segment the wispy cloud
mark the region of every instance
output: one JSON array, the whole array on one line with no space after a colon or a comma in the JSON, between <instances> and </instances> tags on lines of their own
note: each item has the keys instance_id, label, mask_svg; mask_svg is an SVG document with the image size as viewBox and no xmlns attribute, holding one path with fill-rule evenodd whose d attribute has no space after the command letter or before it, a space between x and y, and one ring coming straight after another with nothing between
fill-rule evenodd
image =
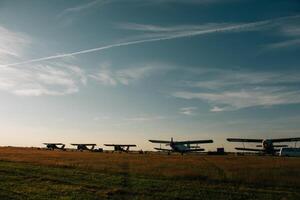
<instances>
[{"instance_id":1,"label":"wispy cloud","mask_svg":"<svg viewBox=\"0 0 300 200\"><path fill-rule=\"evenodd\" d=\"M53 95L61 95L74 93L79 90L79 84L86 84L86 77L84 71L77 66L63 61L58 62L45 62L38 64L25 65L21 68L4 66L0 64L0 90L12 93L17 95L28 96ZM3 62L23 58L26 50L31 43L32 39L21 33L17 33L0 26L0 60Z\"/></svg>"},{"instance_id":2,"label":"wispy cloud","mask_svg":"<svg viewBox=\"0 0 300 200\"><path fill-rule=\"evenodd\" d=\"M9 67L0 67L0 90L6 91L17 95L24 96L30 96L53 95L62 95L76 93L79 89L79 85L87 83L84 72L77 66L72 65L63 63L47 63L49 64L38 65L34 65L26 66L22 69L18 68Z\"/></svg>"},{"instance_id":3,"label":"wispy cloud","mask_svg":"<svg viewBox=\"0 0 300 200\"><path fill-rule=\"evenodd\" d=\"M148 116L144 115L146 116L141 116L133 117L125 118L122 120L131 121L140 122L149 121L153 121L165 119L167 117L161 116Z\"/></svg>"},{"instance_id":4,"label":"wispy cloud","mask_svg":"<svg viewBox=\"0 0 300 200\"><path fill-rule=\"evenodd\" d=\"M20 58L24 51L24 48L31 43L31 39L27 36L24 34L15 32L8 29L4 27L0 26L0 60L1 64L4 64L4 62L10 62L17 59L21 59Z\"/></svg>"},{"instance_id":5,"label":"wispy cloud","mask_svg":"<svg viewBox=\"0 0 300 200\"><path fill-rule=\"evenodd\" d=\"M281 29L281 33L287 36L289 36L294 37L292 36L299 37L300 35L300 24L297 20L297 23L295 24L282 25Z\"/></svg>"},{"instance_id":6,"label":"wispy cloud","mask_svg":"<svg viewBox=\"0 0 300 200\"><path fill-rule=\"evenodd\" d=\"M60 13L57 17L61 18L62 17L63 17L80 12L90 9L96 6L108 4L109 3L113 1L111 0L95 0L91 1L85 1L85 3L81 4L71 7L67 8Z\"/></svg>"},{"instance_id":7,"label":"wispy cloud","mask_svg":"<svg viewBox=\"0 0 300 200\"><path fill-rule=\"evenodd\" d=\"M189 89L184 91L180 91L173 93L174 97L186 99L197 99L208 102L214 107L210 110L213 112L217 112L231 110L235 110L244 108L260 106L267 107L277 105L300 103L300 92L296 85L300 84L300 78L297 74L300 72L279 73L281 72L239 72L220 70L208 70L206 75L202 70L203 77L209 77L204 80L192 82L190 81L185 84ZM214 76L207 76L213 72Z\"/></svg>"},{"instance_id":8,"label":"wispy cloud","mask_svg":"<svg viewBox=\"0 0 300 200\"><path fill-rule=\"evenodd\" d=\"M209 111L214 112L222 112L222 111L226 110L226 108L222 108L217 106L215 106Z\"/></svg>"},{"instance_id":9,"label":"wispy cloud","mask_svg":"<svg viewBox=\"0 0 300 200\"><path fill-rule=\"evenodd\" d=\"M74 14L77 14L95 8L99 8L99 7L114 3L139 4L149 5L154 4L163 4L172 3L193 4L210 4L215 3L226 2L223 0L142 0L144 1L136 0L91 0L89 1L85 1L85 2L65 9L57 15L58 18L62 18L65 17L70 16L74 18Z\"/></svg>"},{"instance_id":10,"label":"wispy cloud","mask_svg":"<svg viewBox=\"0 0 300 200\"><path fill-rule=\"evenodd\" d=\"M173 96L186 99L200 99L208 102L214 104L218 104L228 106L221 109L226 110L233 110L250 107L259 106L268 106L297 103L300 103L300 91L296 90L290 91L283 88L261 88L257 89L245 89L237 91L229 91L218 93L193 92L175 92ZM214 109L211 111L215 111L218 109Z\"/></svg>"},{"instance_id":11,"label":"wispy cloud","mask_svg":"<svg viewBox=\"0 0 300 200\"><path fill-rule=\"evenodd\" d=\"M197 110L197 107L182 107L184 108L180 108L179 113L185 115L192 116L190 115L195 115L195 111Z\"/></svg>"},{"instance_id":12,"label":"wispy cloud","mask_svg":"<svg viewBox=\"0 0 300 200\"><path fill-rule=\"evenodd\" d=\"M300 45L300 25L299 20L295 20L297 19L293 20L292 20L287 23L281 23L279 26L279 33L281 37L283 37L285 38L281 41L269 44L265 46L267 50L274 50L290 48L295 47L299 47Z\"/></svg>"},{"instance_id":13,"label":"wispy cloud","mask_svg":"<svg viewBox=\"0 0 300 200\"><path fill-rule=\"evenodd\" d=\"M21 62L18 62L5 65L8 66L15 66L30 63L61 58L89 53L123 46L134 45L143 43L161 41L189 37L216 33L233 32L251 31L255 30L259 30L268 26L272 26L277 24L282 21L296 18L300 17L299 15L295 16L291 16L268 20L260 21L249 23L227 24L208 24L199 26L198 29L193 25L190 31L187 27L184 31L182 27L178 28L178 26L174 27L170 27L164 28L157 26L153 26L152 30L153 29L166 29L166 31L157 32L150 31L150 33L146 33L135 37L140 38L145 38L142 39L127 41L108 45L95 48L89 49L68 53L51 56L36 59L32 59ZM127 25L127 29L131 27Z\"/></svg>"},{"instance_id":14,"label":"wispy cloud","mask_svg":"<svg viewBox=\"0 0 300 200\"><path fill-rule=\"evenodd\" d=\"M236 88L241 86L254 87L273 85L288 84L295 84L300 82L300 78L297 71L291 72L257 72L249 71L233 70L215 69L212 68L208 69L200 69L199 72L192 72L194 73L198 73L200 78L203 80L193 81L186 81L185 84L190 87L195 87L208 89L215 90L227 88L227 87L232 88Z\"/></svg>"},{"instance_id":15,"label":"wispy cloud","mask_svg":"<svg viewBox=\"0 0 300 200\"><path fill-rule=\"evenodd\" d=\"M299 39L288 40L281 42L274 43L267 45L266 46L267 49L272 49L272 50L285 48L292 47L300 46L300 36Z\"/></svg>"},{"instance_id":16,"label":"wispy cloud","mask_svg":"<svg viewBox=\"0 0 300 200\"><path fill-rule=\"evenodd\" d=\"M97 72L88 76L95 80L104 85L114 86L119 84L124 85L128 85L133 82L138 80L141 79L146 76L150 73L154 71L154 69L158 69L154 66L150 65L146 65L138 67L134 67L116 70L113 70L109 63L105 63L100 67L101 69Z\"/></svg>"}]
</instances>

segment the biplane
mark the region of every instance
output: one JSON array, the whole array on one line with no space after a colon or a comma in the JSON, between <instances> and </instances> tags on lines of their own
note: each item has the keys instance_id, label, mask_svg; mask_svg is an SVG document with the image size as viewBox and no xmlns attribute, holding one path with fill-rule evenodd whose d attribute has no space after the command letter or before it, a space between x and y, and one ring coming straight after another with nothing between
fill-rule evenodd
<instances>
[{"instance_id":1,"label":"biplane","mask_svg":"<svg viewBox=\"0 0 300 200\"><path fill-rule=\"evenodd\" d=\"M178 152L182 154L185 153L194 152L198 152L206 150L202 148L198 145L201 144L213 143L213 140L200 140L182 141L174 141L172 137L170 141L162 140L149 140L150 142L155 143L159 143L160 145L160 147L159 148L155 147L154 149L161 151L165 151L169 153L172 152ZM163 148L162 149L161 144L163 144L167 146L170 146L170 148Z\"/></svg>"},{"instance_id":2,"label":"biplane","mask_svg":"<svg viewBox=\"0 0 300 200\"><path fill-rule=\"evenodd\" d=\"M58 149L61 150L65 150L65 144L61 143L42 143L47 146L45 147L50 150Z\"/></svg>"},{"instance_id":3,"label":"biplane","mask_svg":"<svg viewBox=\"0 0 300 200\"><path fill-rule=\"evenodd\" d=\"M82 151L86 150L89 151L94 151L94 149L96 145L97 144L72 144L70 145L77 146L77 150ZM90 149L89 147L90 145Z\"/></svg>"},{"instance_id":4,"label":"biplane","mask_svg":"<svg viewBox=\"0 0 300 200\"><path fill-rule=\"evenodd\" d=\"M124 152L128 153L129 152L129 148L132 147L136 147L136 145L134 144L104 144L105 146L109 146L114 147L114 151Z\"/></svg>"},{"instance_id":5,"label":"biplane","mask_svg":"<svg viewBox=\"0 0 300 200\"><path fill-rule=\"evenodd\" d=\"M281 150L279 149L283 147L288 147L288 145L284 144L273 144L276 143L295 142L300 141L300 137L297 138L288 138L270 139L251 139L233 138L227 138L227 141L232 142L241 142L243 143L243 147L238 147L234 148L237 150L246 151L252 151L265 154L270 154L274 155ZM261 143L258 145L256 145L256 147L260 147L260 149L256 148L245 148L244 142L245 143Z\"/></svg>"}]
</instances>

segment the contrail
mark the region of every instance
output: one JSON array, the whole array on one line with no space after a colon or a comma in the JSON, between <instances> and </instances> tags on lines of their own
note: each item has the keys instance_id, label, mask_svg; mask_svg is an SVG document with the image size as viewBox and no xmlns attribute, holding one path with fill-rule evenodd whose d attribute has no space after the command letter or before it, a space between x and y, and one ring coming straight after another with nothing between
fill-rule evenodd
<instances>
[{"instance_id":1,"label":"contrail","mask_svg":"<svg viewBox=\"0 0 300 200\"><path fill-rule=\"evenodd\" d=\"M94 52L100 51L112 48L131 45L150 42L160 41L186 37L190 37L194 36L207 34L220 32L239 31L243 31L244 29L253 28L259 26L270 24L275 21L283 20L285 19L296 18L300 17L300 15L296 15L298 16L292 16L279 18L275 19L249 23L244 24L232 25L226 27L214 28L216 29L201 30L185 31L173 33L169 33L169 35L154 38L130 41L118 43L104 46L90 49L83 50L74 52L61 54L52 56L45 57L34 59L27 60L22 62L13 63L5 65L2 65L2 67L7 67L14 66L31 63L42 61L44 61L61 58L78 55Z\"/></svg>"}]
</instances>

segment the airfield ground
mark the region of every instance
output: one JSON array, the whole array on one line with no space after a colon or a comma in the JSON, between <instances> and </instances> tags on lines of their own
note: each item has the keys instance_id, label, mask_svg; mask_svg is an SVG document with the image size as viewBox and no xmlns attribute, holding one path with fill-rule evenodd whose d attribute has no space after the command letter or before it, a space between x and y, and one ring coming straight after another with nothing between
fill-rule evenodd
<instances>
[{"instance_id":1,"label":"airfield ground","mask_svg":"<svg viewBox=\"0 0 300 200\"><path fill-rule=\"evenodd\" d=\"M51 151L26 148L3 148L0 151L0 199L285 199L300 199L300 158L286 158L266 156L237 156L231 155L223 156L189 155L142 154L74 152Z\"/></svg>"}]
</instances>

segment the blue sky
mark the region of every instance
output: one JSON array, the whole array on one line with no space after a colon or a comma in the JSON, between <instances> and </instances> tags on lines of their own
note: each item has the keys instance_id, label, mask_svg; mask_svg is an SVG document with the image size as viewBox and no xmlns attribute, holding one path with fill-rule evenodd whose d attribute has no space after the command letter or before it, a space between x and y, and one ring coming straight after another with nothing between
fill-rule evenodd
<instances>
[{"instance_id":1,"label":"blue sky","mask_svg":"<svg viewBox=\"0 0 300 200\"><path fill-rule=\"evenodd\" d=\"M263 138L300 136L300 67L300 5L299 1L202 0L143 0L37 1L0 0L0 109L0 145L39 146L44 142L94 142L100 145L104 143L137 143L139 148L152 149L147 139L215 139L215 144L206 146L210 149L220 146L233 148L223 140L227 137L240 137Z\"/></svg>"}]
</instances>

